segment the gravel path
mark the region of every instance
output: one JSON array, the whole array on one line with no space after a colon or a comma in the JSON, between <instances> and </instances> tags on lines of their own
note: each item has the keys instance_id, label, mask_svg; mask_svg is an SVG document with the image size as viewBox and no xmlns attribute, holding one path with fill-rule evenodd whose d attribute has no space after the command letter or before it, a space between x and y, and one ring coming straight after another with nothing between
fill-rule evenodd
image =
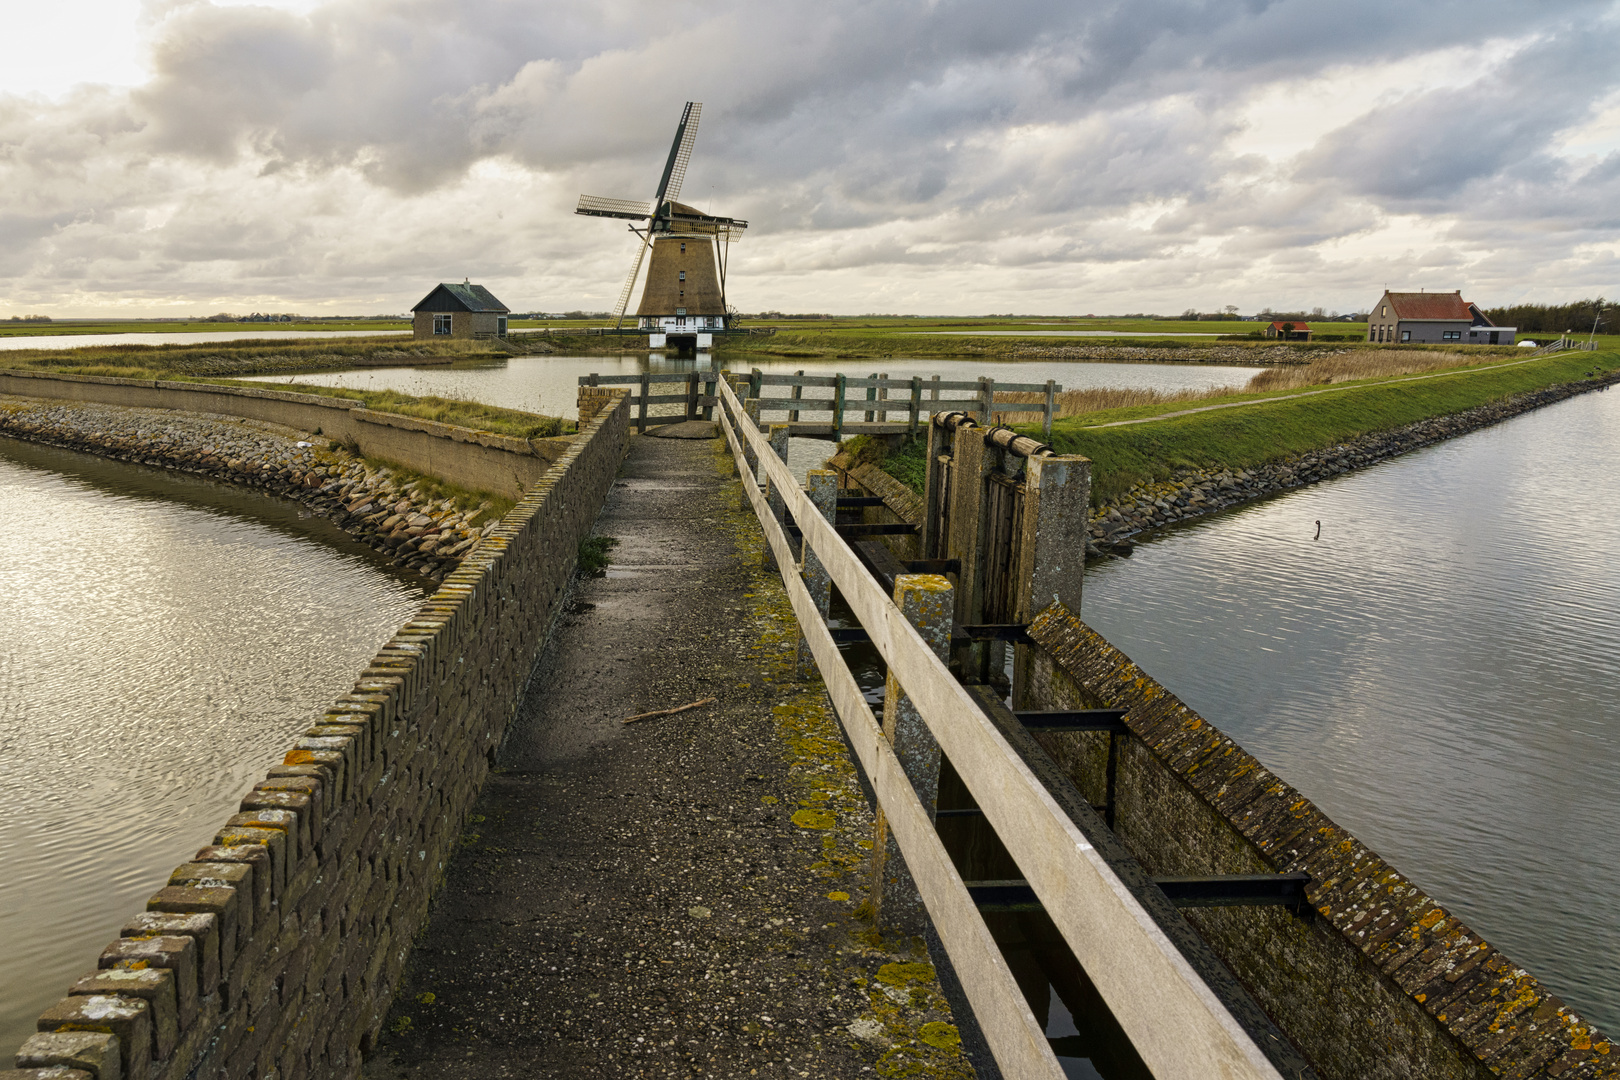
<instances>
[{"instance_id":1,"label":"gravel path","mask_svg":"<svg viewBox=\"0 0 1620 1080\"><path fill-rule=\"evenodd\" d=\"M820 682L796 682L792 672L796 627L778 578L762 568L759 526L737 508L736 482L724 480L714 443L632 437L628 460L597 527L619 541L608 576L583 583L535 678L413 956L378 1050L366 1066L367 1079L546 1077L965 1077L973 1075L922 943L881 940L860 916L872 823L870 810ZM625 726L625 717L712 697L716 705Z\"/></svg>"}]
</instances>

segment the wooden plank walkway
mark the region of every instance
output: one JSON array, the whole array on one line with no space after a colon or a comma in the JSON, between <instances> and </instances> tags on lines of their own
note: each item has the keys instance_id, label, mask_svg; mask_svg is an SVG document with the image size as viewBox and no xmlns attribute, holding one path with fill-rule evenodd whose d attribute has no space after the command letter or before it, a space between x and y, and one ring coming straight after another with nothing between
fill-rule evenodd
<instances>
[{"instance_id":1,"label":"wooden plank walkway","mask_svg":"<svg viewBox=\"0 0 1620 1080\"><path fill-rule=\"evenodd\" d=\"M761 536L711 442L637 438L597 529L620 540L609 577L584 582L541 667L438 898L367 1073L370 1077L828 1077L923 1062L930 1076L967 1077L973 1072L952 1039L950 1009L911 943L883 942L854 914L865 890L871 815L820 682L794 682L796 628L779 579L761 565ZM712 696L718 705L625 726L623 718Z\"/></svg>"}]
</instances>

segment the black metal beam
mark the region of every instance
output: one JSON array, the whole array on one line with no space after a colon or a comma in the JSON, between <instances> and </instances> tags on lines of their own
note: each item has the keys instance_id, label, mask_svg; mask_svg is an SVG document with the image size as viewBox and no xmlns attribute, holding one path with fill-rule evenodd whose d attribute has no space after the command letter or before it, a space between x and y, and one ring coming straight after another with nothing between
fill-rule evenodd
<instances>
[{"instance_id":1,"label":"black metal beam","mask_svg":"<svg viewBox=\"0 0 1620 1080\"><path fill-rule=\"evenodd\" d=\"M1123 722L1125 710L1115 709L1080 709L1076 710L1018 710L1014 713L1029 731L1036 732L1108 732L1123 733L1129 730Z\"/></svg>"},{"instance_id":2,"label":"black metal beam","mask_svg":"<svg viewBox=\"0 0 1620 1080\"><path fill-rule=\"evenodd\" d=\"M846 507L877 507L886 505L884 499L878 496L850 496L838 495L837 500L837 506L841 508Z\"/></svg>"},{"instance_id":3,"label":"black metal beam","mask_svg":"<svg viewBox=\"0 0 1620 1080\"><path fill-rule=\"evenodd\" d=\"M961 561L955 557L950 559L932 559L906 560L904 563L907 573L954 574L961 574Z\"/></svg>"},{"instance_id":4,"label":"black metal beam","mask_svg":"<svg viewBox=\"0 0 1620 1080\"><path fill-rule=\"evenodd\" d=\"M952 630L952 645L958 646L974 641L988 641L995 640L1008 641L1020 644L1034 644L1027 631L1027 624L985 624L969 625L955 624Z\"/></svg>"},{"instance_id":5,"label":"black metal beam","mask_svg":"<svg viewBox=\"0 0 1620 1080\"><path fill-rule=\"evenodd\" d=\"M1176 908L1255 906L1285 906L1297 912L1308 906L1304 890L1311 877L1302 871L1284 874L1192 876L1156 876L1151 879ZM1007 912L1043 910L1033 889L1023 880L994 880L964 882L979 911Z\"/></svg>"},{"instance_id":6,"label":"black metal beam","mask_svg":"<svg viewBox=\"0 0 1620 1080\"><path fill-rule=\"evenodd\" d=\"M838 535L847 538L890 535L912 535L918 531L918 525L911 523L867 523L863 524L840 524L835 526Z\"/></svg>"},{"instance_id":7,"label":"black metal beam","mask_svg":"<svg viewBox=\"0 0 1620 1080\"><path fill-rule=\"evenodd\" d=\"M1249 906L1267 905L1288 907L1297 912L1308 906L1304 890L1311 877L1303 871L1284 874L1195 876L1160 876L1153 879L1174 905L1181 908L1192 907Z\"/></svg>"}]
</instances>

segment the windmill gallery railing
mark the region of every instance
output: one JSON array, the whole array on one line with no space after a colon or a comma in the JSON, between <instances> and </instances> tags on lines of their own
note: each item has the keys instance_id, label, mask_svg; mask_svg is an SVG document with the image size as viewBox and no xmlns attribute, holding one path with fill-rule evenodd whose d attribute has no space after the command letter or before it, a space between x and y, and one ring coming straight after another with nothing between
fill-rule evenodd
<instances>
[{"instance_id":1,"label":"windmill gallery railing","mask_svg":"<svg viewBox=\"0 0 1620 1080\"><path fill-rule=\"evenodd\" d=\"M844 375L769 374L756 369L740 378L739 390L756 425L768 419L773 426L783 423L773 417L782 413L790 436L839 439L859 434L882 435L917 435L933 416L945 413L962 413L984 425L1005 418L1041 418L1043 437L1049 439L1061 386L1050 380L1040 384L1002 383L983 377L973 380L943 380L940 376L891 378L883 373L863 378ZM592 374L579 377L579 386L633 386L631 400L638 431L644 431L650 418L669 422L678 416L650 414L649 406L685 405L680 419L712 419L716 385L722 372L690 370L615 376ZM652 386L682 385L683 392L653 394Z\"/></svg>"},{"instance_id":2,"label":"windmill gallery railing","mask_svg":"<svg viewBox=\"0 0 1620 1080\"><path fill-rule=\"evenodd\" d=\"M892 871L878 861L872 900L887 922L887 907L919 902L934 926L1003 1076L1056 1079L1065 1076L980 911L1044 909L1152 1075L1159 1078L1272 1078L1314 1075L1180 917L1168 896L1176 886L1146 877L1071 786L1039 763L1043 752L990 687L960 683L946 664L955 639L988 629L956 623L950 581L939 573L907 573L912 568L946 570L923 562L897 568L890 594L840 533L835 473L812 470L805 490L752 419L754 405L723 380L718 386L718 420L742 474L742 491L760 521L810 654L878 801L880 826L873 859L891 850ZM941 753L962 780L982 816L1024 876L1019 882L964 882L934 823ZM829 586L835 586L889 669L883 725L875 718L825 619ZM930 429L953 426L957 437L985 431L963 418L941 417ZM980 459L960 454L953 478L959 492ZM1049 479L1080 459L1060 459L1025 439L1050 463ZM1042 466L1035 465L1034 492L1039 503Z\"/></svg>"}]
</instances>

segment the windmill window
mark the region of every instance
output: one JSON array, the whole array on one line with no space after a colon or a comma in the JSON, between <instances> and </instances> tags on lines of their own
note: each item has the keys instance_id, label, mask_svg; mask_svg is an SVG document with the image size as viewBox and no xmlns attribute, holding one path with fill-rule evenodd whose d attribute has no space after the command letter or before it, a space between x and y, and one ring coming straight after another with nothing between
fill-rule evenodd
<instances>
[{"instance_id":1,"label":"windmill window","mask_svg":"<svg viewBox=\"0 0 1620 1080\"><path fill-rule=\"evenodd\" d=\"M686 250L686 245L683 241L680 245L680 252L684 254Z\"/></svg>"},{"instance_id":2,"label":"windmill window","mask_svg":"<svg viewBox=\"0 0 1620 1080\"><path fill-rule=\"evenodd\" d=\"M448 335L452 333L452 314L444 313L446 314L434 314L433 319L433 334L438 335Z\"/></svg>"},{"instance_id":3,"label":"windmill window","mask_svg":"<svg viewBox=\"0 0 1620 1080\"><path fill-rule=\"evenodd\" d=\"M683 282L686 280L686 274L684 270L679 272L679 280Z\"/></svg>"}]
</instances>

